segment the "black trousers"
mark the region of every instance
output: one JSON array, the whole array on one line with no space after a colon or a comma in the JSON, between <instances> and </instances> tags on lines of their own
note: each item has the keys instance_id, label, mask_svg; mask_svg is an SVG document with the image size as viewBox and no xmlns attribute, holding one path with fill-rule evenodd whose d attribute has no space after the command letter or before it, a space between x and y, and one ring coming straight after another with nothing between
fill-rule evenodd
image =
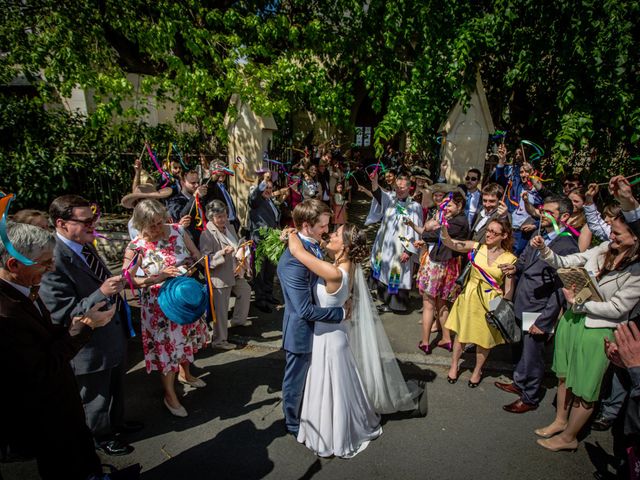
<instances>
[{"instance_id":1,"label":"black trousers","mask_svg":"<svg viewBox=\"0 0 640 480\"><path fill-rule=\"evenodd\" d=\"M265 302L272 298L273 296L274 277L276 273L276 266L265 258L260 271L255 277L253 286L255 293L255 302Z\"/></svg>"}]
</instances>

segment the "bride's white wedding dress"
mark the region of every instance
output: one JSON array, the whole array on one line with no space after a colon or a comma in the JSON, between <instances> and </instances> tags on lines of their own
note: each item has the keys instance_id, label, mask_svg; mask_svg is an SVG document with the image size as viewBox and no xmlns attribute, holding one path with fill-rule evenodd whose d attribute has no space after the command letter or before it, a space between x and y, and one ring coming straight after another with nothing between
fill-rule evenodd
<instances>
[{"instance_id":1,"label":"bride's white wedding dress","mask_svg":"<svg viewBox=\"0 0 640 480\"><path fill-rule=\"evenodd\" d=\"M303 443L317 455L323 457L336 456L346 458L352 457L366 448L369 442L382 434L380 419L366 393L353 355L349 345L348 335L349 321L344 321L339 324L316 322L314 334L311 363L307 375L303 399L299 431L297 440ZM324 282L320 279L314 292L316 304L322 307L342 307L349 296L349 273L341 269L342 281L339 289L334 294L327 294Z\"/></svg>"}]
</instances>

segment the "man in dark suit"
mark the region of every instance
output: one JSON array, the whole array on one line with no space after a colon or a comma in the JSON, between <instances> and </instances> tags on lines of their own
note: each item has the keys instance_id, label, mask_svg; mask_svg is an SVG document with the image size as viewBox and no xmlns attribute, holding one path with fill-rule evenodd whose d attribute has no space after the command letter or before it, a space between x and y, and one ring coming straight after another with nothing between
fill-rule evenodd
<instances>
[{"instance_id":1,"label":"man in dark suit","mask_svg":"<svg viewBox=\"0 0 640 480\"><path fill-rule=\"evenodd\" d=\"M249 216L249 227L251 238L257 245L260 241L259 229L263 227L278 228L280 224L280 211L273 201L273 183L270 181L263 181L250 193L248 201L250 209ZM255 292L255 307L266 313L270 313L272 310L269 304L276 305L280 303L273 295L273 284L276 267L266 258L262 265L261 271L256 274L253 287Z\"/></svg>"},{"instance_id":2,"label":"man in dark suit","mask_svg":"<svg viewBox=\"0 0 640 480\"><path fill-rule=\"evenodd\" d=\"M88 424L96 440L98 448L109 455L124 455L132 452L134 448L116 439L115 434L119 431L130 432L143 427L135 422L124 422L124 404L123 381L126 368L125 359L127 337L130 331L128 310L119 294L125 285L121 276L112 276L92 245L96 218L88 201L78 195L65 195L54 200L49 209L50 219L56 230L56 246L54 251L55 271L44 274L39 294L50 312L54 323L68 327L75 316L82 315L99 302L117 305L113 320L103 328L95 332L91 339L70 362L76 376Z\"/></svg>"},{"instance_id":3,"label":"man in dark suit","mask_svg":"<svg viewBox=\"0 0 640 480\"><path fill-rule=\"evenodd\" d=\"M494 220L499 219L508 218L507 206L501 200L504 190L501 186L495 183L489 183L482 190L482 208L477 210L476 214L471 218L470 225L470 232L469 239L484 244L487 226Z\"/></svg>"},{"instance_id":4,"label":"man in dark suit","mask_svg":"<svg viewBox=\"0 0 640 480\"><path fill-rule=\"evenodd\" d=\"M286 363L282 389L283 395L283 405L286 427L289 433L298 436L300 409L306 376L310 363L314 326L314 322L319 321L337 323L345 319L345 312L342 307L322 308L313 304L313 289L319 278L311 272L286 249L279 261L277 271L282 287L285 303L285 310L283 320L283 346L286 356ZM319 244L323 233L327 233L331 212L328 206L319 200L309 199L296 206L293 213L293 218L300 237L305 248L320 258L322 255Z\"/></svg>"},{"instance_id":5,"label":"man in dark suit","mask_svg":"<svg viewBox=\"0 0 640 480\"><path fill-rule=\"evenodd\" d=\"M87 427L77 384L69 362L92 337L92 329L108 324L116 308L103 312L96 311L104 304L98 304L83 317L76 317L66 326L53 325L46 307L38 295L37 288L43 274L54 269L53 252L56 240L49 232L32 225L8 223L7 236L17 250L36 263L27 266L7 252L4 243L0 243L0 362L7 371L18 372L24 380L17 388L7 389L0 397L0 421L3 433L11 445L30 450L36 458L40 475L43 479L73 479L82 480L101 473L100 461L96 453L91 433Z\"/></svg>"},{"instance_id":6,"label":"man in dark suit","mask_svg":"<svg viewBox=\"0 0 640 480\"><path fill-rule=\"evenodd\" d=\"M540 389L544 374L544 358L545 346L552 334L560 312L565 303L562 286L554 268L540 258L538 250L528 244L515 265L500 266L506 275L518 275L514 304L514 309L516 317L521 325L525 312L538 315L533 324L523 336L523 351L513 375L514 382L510 384L495 381L496 387L519 396L517 400L503 407L507 411L513 413L523 413L536 409L540 400ZM577 243L571 234L564 234L564 228L560 233L556 232L549 216L559 225L567 221L573 210L572 202L565 196L548 196L543 206L545 214L541 220L541 227L544 231L545 242L553 252L559 255L569 255L579 251Z\"/></svg>"}]
</instances>

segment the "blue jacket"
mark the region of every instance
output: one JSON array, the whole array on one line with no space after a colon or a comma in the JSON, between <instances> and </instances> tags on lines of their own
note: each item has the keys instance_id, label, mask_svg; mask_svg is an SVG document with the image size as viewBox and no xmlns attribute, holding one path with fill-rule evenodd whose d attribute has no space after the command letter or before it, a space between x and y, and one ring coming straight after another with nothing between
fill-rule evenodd
<instances>
[{"instance_id":1,"label":"blue jacket","mask_svg":"<svg viewBox=\"0 0 640 480\"><path fill-rule=\"evenodd\" d=\"M277 271L283 293L285 304L283 323L283 349L289 352L298 354L311 352L314 327L314 322L319 321L333 323L338 323L343 320L344 315L342 307L323 308L313 304L313 291L318 280L317 276L311 272L286 249L278 262Z\"/></svg>"}]
</instances>

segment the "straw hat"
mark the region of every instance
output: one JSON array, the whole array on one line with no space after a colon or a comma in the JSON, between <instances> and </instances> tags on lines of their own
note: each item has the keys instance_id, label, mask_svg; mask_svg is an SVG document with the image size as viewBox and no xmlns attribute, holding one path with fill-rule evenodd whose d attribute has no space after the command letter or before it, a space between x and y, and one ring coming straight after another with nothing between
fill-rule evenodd
<instances>
[{"instance_id":1,"label":"straw hat","mask_svg":"<svg viewBox=\"0 0 640 480\"><path fill-rule=\"evenodd\" d=\"M205 285L190 277L181 276L173 278L165 281L160 290L158 296L158 304L167 318L175 323L182 325L193 323L199 319L205 312L208 304L208 293Z\"/></svg>"},{"instance_id":2,"label":"straw hat","mask_svg":"<svg viewBox=\"0 0 640 480\"><path fill-rule=\"evenodd\" d=\"M155 185L145 183L137 186L133 192L124 196L121 201L122 206L129 209L134 208L136 200L144 199L165 199L171 196L173 192L172 188L170 187L163 188L158 191L154 186Z\"/></svg>"}]
</instances>

